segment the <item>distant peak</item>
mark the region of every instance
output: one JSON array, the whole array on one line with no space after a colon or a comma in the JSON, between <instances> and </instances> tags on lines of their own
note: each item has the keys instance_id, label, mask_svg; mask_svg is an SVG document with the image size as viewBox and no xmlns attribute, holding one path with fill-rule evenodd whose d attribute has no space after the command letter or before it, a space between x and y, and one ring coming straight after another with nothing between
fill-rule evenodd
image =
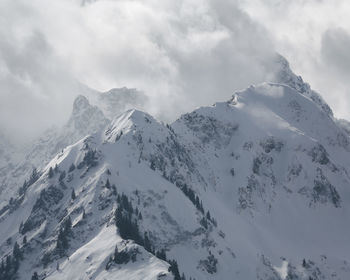
<instances>
[{"instance_id":1,"label":"distant peak","mask_svg":"<svg viewBox=\"0 0 350 280\"><path fill-rule=\"evenodd\" d=\"M74 101L73 106L73 113L77 111L79 111L84 108L91 106L88 100L85 96L81 95L78 95Z\"/></svg>"},{"instance_id":2,"label":"distant peak","mask_svg":"<svg viewBox=\"0 0 350 280\"><path fill-rule=\"evenodd\" d=\"M128 109L137 108L145 108L145 104L147 104L148 100L144 93L133 88L121 87L123 88L114 88L102 93L98 95L98 98L96 104L104 113L107 118L112 119Z\"/></svg>"},{"instance_id":3,"label":"distant peak","mask_svg":"<svg viewBox=\"0 0 350 280\"><path fill-rule=\"evenodd\" d=\"M82 95L78 95L74 101L71 116L66 125L66 129L68 127L74 128L75 132L79 132L82 135L88 134L93 132L100 127L106 125L108 122L101 110L97 106L91 105L86 97Z\"/></svg>"},{"instance_id":4,"label":"distant peak","mask_svg":"<svg viewBox=\"0 0 350 280\"><path fill-rule=\"evenodd\" d=\"M237 105L237 95L235 92L232 96L227 102L228 103L232 105Z\"/></svg>"},{"instance_id":5,"label":"distant peak","mask_svg":"<svg viewBox=\"0 0 350 280\"><path fill-rule=\"evenodd\" d=\"M136 92L136 89L132 88L122 87L120 88L113 88L103 93L104 94L124 94L132 92Z\"/></svg>"}]
</instances>

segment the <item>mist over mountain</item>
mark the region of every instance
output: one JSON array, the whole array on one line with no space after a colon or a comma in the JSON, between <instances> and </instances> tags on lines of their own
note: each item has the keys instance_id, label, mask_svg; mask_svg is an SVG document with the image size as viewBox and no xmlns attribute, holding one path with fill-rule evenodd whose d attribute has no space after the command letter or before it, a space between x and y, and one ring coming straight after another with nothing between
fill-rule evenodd
<instances>
[{"instance_id":1,"label":"mist over mountain","mask_svg":"<svg viewBox=\"0 0 350 280\"><path fill-rule=\"evenodd\" d=\"M58 0L1 0L0 5L0 280L208 280L350 280L350 126L349 100L350 40L349 1L223 0Z\"/></svg>"},{"instance_id":2,"label":"mist over mountain","mask_svg":"<svg viewBox=\"0 0 350 280\"><path fill-rule=\"evenodd\" d=\"M0 17L2 21L0 29L0 128L14 144L22 145L36 138L53 125L62 126L68 121L72 104L77 95L88 95L90 91L104 92L114 88L128 87L142 91L147 98L147 111L162 121L172 122L182 114L193 110L198 107L229 99L233 92L259 83L273 81L275 52L280 53L288 59L294 69L317 89L334 110L336 117L348 119L348 69L349 25L348 20L349 6L345 0L333 2L321 1L246 1L242 0L216 1L207 0L157 1L122 1L106 0L92 1L70 0L54 1L49 4L45 0L25 1L2 0L0 4Z\"/></svg>"},{"instance_id":3,"label":"mist over mountain","mask_svg":"<svg viewBox=\"0 0 350 280\"><path fill-rule=\"evenodd\" d=\"M336 119L329 105L301 77L294 74L283 57L277 56L274 80L237 91L229 98L184 114L171 123L164 123L151 116L143 107L148 101L144 94L134 89L118 88L102 93L90 90L87 96L80 95L74 100L68 121L62 126L47 131L24 150L16 150L3 139L0 146L1 165L0 253L1 257L0 279L236 279L284 280L289 279L348 279L350 274L349 236L350 194L350 150L349 125L346 121Z\"/></svg>"}]
</instances>

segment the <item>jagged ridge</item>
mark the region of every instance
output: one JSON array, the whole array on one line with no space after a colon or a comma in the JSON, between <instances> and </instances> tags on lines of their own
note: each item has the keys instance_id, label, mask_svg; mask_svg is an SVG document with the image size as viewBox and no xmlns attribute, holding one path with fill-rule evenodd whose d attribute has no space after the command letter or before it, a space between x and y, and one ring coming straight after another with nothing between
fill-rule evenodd
<instances>
[{"instance_id":1,"label":"jagged ridge","mask_svg":"<svg viewBox=\"0 0 350 280\"><path fill-rule=\"evenodd\" d=\"M234 275L240 279L347 279L350 271L348 262L350 249L347 240L350 229L347 222L349 210L349 137L324 105L303 90L290 84L268 83L251 87L235 94L231 100L200 108L182 116L171 125L165 125L146 113L136 110L130 110L115 118L108 125L95 128L93 133L61 151L31 182L25 192L0 212L0 251L3 256L12 255L15 240L25 258L19 258L19 269L16 275L23 279L37 271L40 277L47 279L101 279L117 277L123 279L162 279L175 277L167 269L176 265L170 260L175 259L187 278L206 279L229 279ZM136 240L123 240L117 211L123 204L122 212L128 225L139 234L126 235ZM76 108L87 108L86 98L79 97ZM165 249L166 258L160 254Z\"/></svg>"}]
</instances>

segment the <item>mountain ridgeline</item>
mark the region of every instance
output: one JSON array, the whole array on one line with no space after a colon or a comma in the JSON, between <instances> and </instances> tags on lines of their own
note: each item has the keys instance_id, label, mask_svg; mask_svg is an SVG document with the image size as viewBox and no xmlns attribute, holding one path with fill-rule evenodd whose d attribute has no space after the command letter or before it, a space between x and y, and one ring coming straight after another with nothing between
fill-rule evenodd
<instances>
[{"instance_id":1,"label":"mountain ridgeline","mask_svg":"<svg viewBox=\"0 0 350 280\"><path fill-rule=\"evenodd\" d=\"M45 163L27 175L25 182L16 182L21 186L0 210L0 279L97 279L188 279L292 280L349 279L350 275L350 141L347 121L336 121L330 108L316 92L291 72L287 62L281 58L281 68L275 83L264 83L235 93L230 100L199 108L182 116L171 124L164 124L146 113L135 109L114 113L110 102L91 105L86 97L80 96L75 101L72 115L67 125L33 146L31 153L36 160ZM110 100L106 92L102 100Z\"/></svg>"}]
</instances>

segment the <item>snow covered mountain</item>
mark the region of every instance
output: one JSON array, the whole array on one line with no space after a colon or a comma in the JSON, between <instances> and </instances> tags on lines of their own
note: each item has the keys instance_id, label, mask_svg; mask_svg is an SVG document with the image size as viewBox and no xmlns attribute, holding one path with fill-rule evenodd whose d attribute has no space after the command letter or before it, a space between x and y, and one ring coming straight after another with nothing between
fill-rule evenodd
<instances>
[{"instance_id":1,"label":"snow covered mountain","mask_svg":"<svg viewBox=\"0 0 350 280\"><path fill-rule=\"evenodd\" d=\"M84 91L88 97L82 96L77 96L73 104L72 112L66 124L62 127L53 127L45 132L36 140L25 147L19 149L14 147L7 141L5 136L0 136L0 193L2 196L0 203L0 208L17 194L23 183L31 174L34 169L43 169L47 164L56 154L69 145L73 144L84 137L106 126L114 117L131 108L143 108L147 102L147 99L141 91L125 88L116 88L106 92L99 92L87 89Z\"/></svg>"},{"instance_id":2,"label":"snow covered mountain","mask_svg":"<svg viewBox=\"0 0 350 280\"><path fill-rule=\"evenodd\" d=\"M324 112L333 117L333 112L327 103L323 99L319 94L311 89L310 85L304 82L301 76L298 76L293 73L289 65L289 62L282 56L277 54L274 62L275 64L275 70L273 76L273 82L281 84L287 85L299 92L301 94L306 96L319 106L321 107Z\"/></svg>"},{"instance_id":3,"label":"snow covered mountain","mask_svg":"<svg viewBox=\"0 0 350 280\"><path fill-rule=\"evenodd\" d=\"M4 135L0 134L0 168L2 168L7 165L8 160L11 158L11 153L13 149L11 144L9 142Z\"/></svg>"},{"instance_id":4,"label":"snow covered mountain","mask_svg":"<svg viewBox=\"0 0 350 280\"><path fill-rule=\"evenodd\" d=\"M263 280L300 279L350 279L350 187L350 139L344 125L335 119L329 106L304 82L290 71L287 63L284 69L275 83L264 83L235 93L230 100L201 108L182 116L171 125L162 123L146 113L133 109L114 117L105 113L107 109L112 112L113 107L93 106L82 96L75 101L71 119L61 133L54 136L57 154L46 166L31 174L21 192L0 210L0 255L4 261L0 268L0 279L111 279L259 279ZM33 151L33 157L46 147Z\"/></svg>"},{"instance_id":5,"label":"snow covered mountain","mask_svg":"<svg viewBox=\"0 0 350 280\"><path fill-rule=\"evenodd\" d=\"M131 89L125 87L121 88L114 88L106 92L100 93L90 96L91 100L93 104L98 106L103 112L106 117L111 120L115 117L127 110L135 108L140 110L147 108L148 98L141 92L135 89Z\"/></svg>"},{"instance_id":6,"label":"snow covered mountain","mask_svg":"<svg viewBox=\"0 0 350 280\"><path fill-rule=\"evenodd\" d=\"M1 195L1 191L4 187L4 181L5 176L7 173L8 169L13 167L12 164L12 160L14 156L13 153L14 153L14 149L11 144L3 134L0 134L0 193Z\"/></svg>"}]
</instances>

